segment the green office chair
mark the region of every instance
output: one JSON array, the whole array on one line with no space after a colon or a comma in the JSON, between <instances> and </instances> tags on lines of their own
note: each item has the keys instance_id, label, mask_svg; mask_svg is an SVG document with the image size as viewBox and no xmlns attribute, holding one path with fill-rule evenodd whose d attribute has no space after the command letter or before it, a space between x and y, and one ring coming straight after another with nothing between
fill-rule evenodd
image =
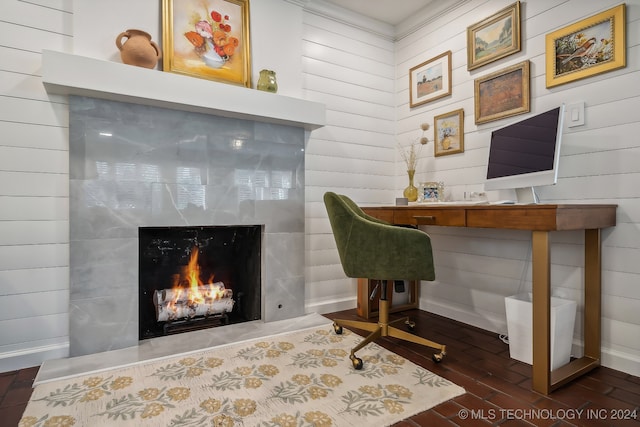
<instances>
[{"instance_id":1,"label":"green office chair","mask_svg":"<svg viewBox=\"0 0 640 427\"><path fill-rule=\"evenodd\" d=\"M435 280L435 275L430 237L420 230L394 226L366 214L348 197L329 192L324 195L324 201L344 272L348 277L374 279L381 281L378 323L348 320L334 320L334 331L341 335L343 327L351 327L371 332L364 340L351 350L350 357L355 369L362 369L363 363L354 353L378 338L389 336L434 348L441 351L433 355L434 362L440 362L446 354L445 346L412 334L392 326L403 321L412 329L416 325L407 318L403 318L389 322L389 302L386 297L388 284L396 279L415 280Z\"/></svg>"}]
</instances>

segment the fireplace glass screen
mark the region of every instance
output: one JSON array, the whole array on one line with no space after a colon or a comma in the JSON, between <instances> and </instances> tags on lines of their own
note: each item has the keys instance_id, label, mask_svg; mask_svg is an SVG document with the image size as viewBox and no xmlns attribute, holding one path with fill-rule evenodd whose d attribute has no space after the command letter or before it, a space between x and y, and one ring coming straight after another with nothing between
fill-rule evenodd
<instances>
[{"instance_id":1,"label":"fireplace glass screen","mask_svg":"<svg viewBox=\"0 0 640 427\"><path fill-rule=\"evenodd\" d=\"M262 227L258 225L242 226L161 227L140 227L139 232L139 340L200 329L261 319L261 243Z\"/></svg>"}]
</instances>

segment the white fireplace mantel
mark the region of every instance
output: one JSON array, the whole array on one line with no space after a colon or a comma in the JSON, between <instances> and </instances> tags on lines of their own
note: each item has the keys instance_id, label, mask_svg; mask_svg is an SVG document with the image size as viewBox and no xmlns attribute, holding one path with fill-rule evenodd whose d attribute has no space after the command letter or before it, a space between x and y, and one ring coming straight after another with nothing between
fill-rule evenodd
<instances>
[{"instance_id":1,"label":"white fireplace mantel","mask_svg":"<svg viewBox=\"0 0 640 427\"><path fill-rule=\"evenodd\" d=\"M325 125L325 108L324 104L223 83L150 69L49 50L44 50L42 80L48 93L62 95L74 95L91 97L215 115L287 125L313 130Z\"/></svg>"}]
</instances>

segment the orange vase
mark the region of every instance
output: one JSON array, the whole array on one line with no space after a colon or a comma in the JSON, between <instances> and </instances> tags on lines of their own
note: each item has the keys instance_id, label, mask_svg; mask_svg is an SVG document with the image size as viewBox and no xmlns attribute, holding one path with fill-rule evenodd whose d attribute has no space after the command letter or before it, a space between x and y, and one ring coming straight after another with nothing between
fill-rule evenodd
<instances>
[{"instance_id":1,"label":"orange vase","mask_svg":"<svg viewBox=\"0 0 640 427\"><path fill-rule=\"evenodd\" d=\"M151 40L151 35L144 31L133 29L129 29L117 35L116 44L121 53L122 62L126 64L138 66L146 68L154 68L162 55L161 51L157 44Z\"/></svg>"}]
</instances>

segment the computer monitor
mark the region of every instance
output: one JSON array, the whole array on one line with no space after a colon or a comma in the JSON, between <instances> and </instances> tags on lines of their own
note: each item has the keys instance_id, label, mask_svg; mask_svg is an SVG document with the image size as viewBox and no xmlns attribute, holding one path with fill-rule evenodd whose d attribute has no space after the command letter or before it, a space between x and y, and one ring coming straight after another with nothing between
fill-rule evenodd
<instances>
[{"instance_id":1,"label":"computer monitor","mask_svg":"<svg viewBox=\"0 0 640 427\"><path fill-rule=\"evenodd\" d=\"M559 107L512 124L492 132L489 153L486 182L484 186L485 190L515 189L519 203L537 203L538 199L533 188L539 186L554 185L557 181L557 177L563 126L564 104Z\"/></svg>"}]
</instances>

